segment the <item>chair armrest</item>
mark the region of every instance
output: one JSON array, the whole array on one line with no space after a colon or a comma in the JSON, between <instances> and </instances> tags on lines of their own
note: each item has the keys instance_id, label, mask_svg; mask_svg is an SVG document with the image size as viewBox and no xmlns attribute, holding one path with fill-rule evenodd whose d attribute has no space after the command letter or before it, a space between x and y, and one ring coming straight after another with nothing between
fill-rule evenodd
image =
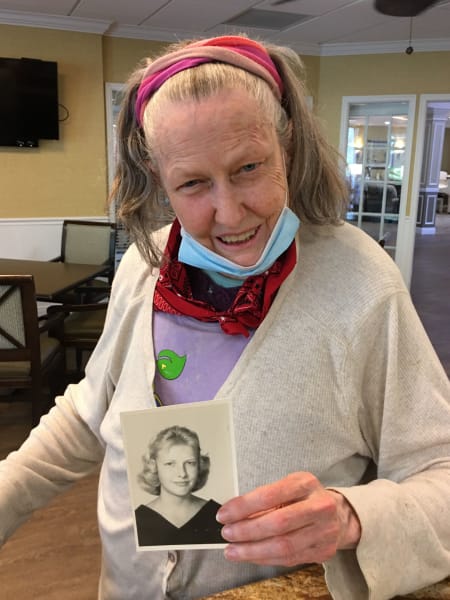
<instances>
[{"instance_id":1,"label":"chair armrest","mask_svg":"<svg viewBox=\"0 0 450 600\"><path fill-rule=\"evenodd\" d=\"M38 327L39 333L43 333L50 330L49 329L55 324L50 323L50 319L47 317L40 317L38 320Z\"/></svg>"},{"instance_id":2,"label":"chair armrest","mask_svg":"<svg viewBox=\"0 0 450 600\"><path fill-rule=\"evenodd\" d=\"M47 330L50 337L55 337L56 339L63 340L64 336L64 319L73 313L93 312L94 311L105 310L109 304L100 302L99 303L85 304L65 304L49 306L47 310L47 323L44 330Z\"/></svg>"},{"instance_id":3,"label":"chair armrest","mask_svg":"<svg viewBox=\"0 0 450 600\"><path fill-rule=\"evenodd\" d=\"M93 281L98 281L97 285L89 284L89 282L79 285L74 289L78 292L95 292L104 294L105 293L109 293L111 290L111 286L108 281L103 281L95 279Z\"/></svg>"},{"instance_id":4,"label":"chair armrest","mask_svg":"<svg viewBox=\"0 0 450 600\"><path fill-rule=\"evenodd\" d=\"M90 304L65 304L50 306L47 310L47 314L49 317L54 316L58 314L69 314L73 312L83 312L97 310L103 310L107 307L107 303L92 303Z\"/></svg>"}]
</instances>

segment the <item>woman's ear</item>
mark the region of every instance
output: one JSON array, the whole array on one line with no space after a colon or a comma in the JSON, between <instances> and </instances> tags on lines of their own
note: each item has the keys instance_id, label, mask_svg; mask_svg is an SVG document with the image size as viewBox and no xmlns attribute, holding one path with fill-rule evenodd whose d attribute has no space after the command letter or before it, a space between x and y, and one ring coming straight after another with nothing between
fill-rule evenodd
<instances>
[{"instance_id":1,"label":"woman's ear","mask_svg":"<svg viewBox=\"0 0 450 600\"><path fill-rule=\"evenodd\" d=\"M156 474L157 472L157 465L155 459L151 458L153 459L150 459L148 464L149 466L149 468L152 474Z\"/></svg>"}]
</instances>

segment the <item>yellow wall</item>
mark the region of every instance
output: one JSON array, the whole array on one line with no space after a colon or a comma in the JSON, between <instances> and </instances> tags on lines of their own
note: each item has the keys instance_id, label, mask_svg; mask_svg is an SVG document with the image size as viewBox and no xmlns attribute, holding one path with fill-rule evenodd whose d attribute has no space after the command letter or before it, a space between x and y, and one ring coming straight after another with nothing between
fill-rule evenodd
<instances>
[{"instance_id":1,"label":"yellow wall","mask_svg":"<svg viewBox=\"0 0 450 600\"><path fill-rule=\"evenodd\" d=\"M110 37L103 37L103 44L104 76L106 82L118 83L125 82L130 74L142 59L148 56L152 56L161 52L167 44L161 42L157 42L141 40L134 40Z\"/></svg>"},{"instance_id":2,"label":"yellow wall","mask_svg":"<svg viewBox=\"0 0 450 600\"><path fill-rule=\"evenodd\" d=\"M320 62L320 56L302 55L301 57L305 67L306 73L306 87L308 92L313 98L313 103L315 106L318 100L319 86Z\"/></svg>"},{"instance_id":3,"label":"yellow wall","mask_svg":"<svg viewBox=\"0 0 450 600\"><path fill-rule=\"evenodd\" d=\"M60 124L60 140L41 140L39 148L27 149L0 147L0 180L2 184L0 208L0 218L84 216L97 216L106 214L107 186L107 156L105 122L104 82L124 82L142 58L158 53L167 45L161 42L105 37L98 35L45 29L0 25L0 56L17 58L22 56L58 62L59 101L69 112L69 118ZM319 57L304 56L308 89L316 102L318 90ZM60 110L60 117L64 117L64 109Z\"/></svg>"},{"instance_id":4,"label":"yellow wall","mask_svg":"<svg viewBox=\"0 0 450 600\"><path fill-rule=\"evenodd\" d=\"M106 159L101 36L95 35L24 27L0 26L0 56L18 58L23 56L58 62L59 102L69 110L69 118L60 124L60 141L42 140L37 149L0 147L0 174L1 188L0 217L5 218L98 215L104 214L106 195ZM61 110L60 118L65 113Z\"/></svg>"},{"instance_id":5,"label":"yellow wall","mask_svg":"<svg viewBox=\"0 0 450 600\"><path fill-rule=\"evenodd\" d=\"M397 54L363 55L322 57L320 62L319 85L319 100L317 111L325 125L325 129L330 142L337 147L339 146L341 110L342 110L342 96L386 95L390 94L409 95L416 95L416 118L419 107L419 94L450 94L450 71L448 67L450 59L450 52L425 52L408 55L404 53ZM410 175L406 214L409 214L411 206L411 188L415 155L416 133L417 122L413 133Z\"/></svg>"},{"instance_id":6,"label":"yellow wall","mask_svg":"<svg viewBox=\"0 0 450 600\"><path fill-rule=\"evenodd\" d=\"M335 145L339 144L341 110L342 106L342 96L396 94L415 94L450 93L450 52L426 52L409 54L392 54L322 57L320 63L318 112L326 122L329 140Z\"/></svg>"},{"instance_id":7,"label":"yellow wall","mask_svg":"<svg viewBox=\"0 0 450 600\"><path fill-rule=\"evenodd\" d=\"M0 56L41 58L58 62L59 82L59 101L69 110L69 118L60 124L60 141L42 140L38 149L0 148L0 180L2 184L0 208L0 218L83 216L104 215L107 195L107 159L105 121L104 82L124 82L141 59L159 52L166 44L160 42L104 37L100 35L24 27L0 25ZM338 146L342 96L392 94L450 93L450 52L371 55L330 57L302 56L306 68L308 92L313 96L315 109L324 123L327 135L333 144Z\"/></svg>"}]
</instances>

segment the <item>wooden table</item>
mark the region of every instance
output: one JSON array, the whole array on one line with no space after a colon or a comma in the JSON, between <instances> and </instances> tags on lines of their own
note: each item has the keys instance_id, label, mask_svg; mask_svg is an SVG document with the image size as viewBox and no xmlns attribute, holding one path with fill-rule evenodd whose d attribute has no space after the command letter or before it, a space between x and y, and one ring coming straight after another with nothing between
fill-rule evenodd
<instances>
[{"instance_id":1,"label":"wooden table","mask_svg":"<svg viewBox=\"0 0 450 600\"><path fill-rule=\"evenodd\" d=\"M298 571L218 593L201 599L202 600L310 600L331 600L331 596L328 591L324 580L323 569L320 565L312 565ZM437 600L450 599L450 577L444 581L411 594L395 597L395 600Z\"/></svg>"},{"instance_id":2,"label":"wooden table","mask_svg":"<svg viewBox=\"0 0 450 600\"><path fill-rule=\"evenodd\" d=\"M32 260L14 259L0 259L0 274L5 275L33 275L34 279L37 300L48 301L56 301L58 295L73 289L95 277L106 274L110 268L109 265L94 265Z\"/></svg>"}]
</instances>

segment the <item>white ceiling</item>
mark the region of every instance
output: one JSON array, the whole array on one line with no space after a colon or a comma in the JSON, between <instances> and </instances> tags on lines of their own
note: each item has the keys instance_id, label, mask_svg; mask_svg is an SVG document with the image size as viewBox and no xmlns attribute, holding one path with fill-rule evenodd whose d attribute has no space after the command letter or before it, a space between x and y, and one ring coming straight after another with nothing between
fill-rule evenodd
<instances>
[{"instance_id":1,"label":"white ceiling","mask_svg":"<svg viewBox=\"0 0 450 600\"><path fill-rule=\"evenodd\" d=\"M0 23L93 32L120 37L172 41L199 35L205 37L243 31L263 39L291 46L301 53L321 55L392 52L403 51L409 44L410 30L412 24L412 45L415 51L450 50L450 0L442 0L413 19L387 16L374 11L374 0L289 0L277 5L277 0L0 0ZM265 28L236 26L224 23L250 9L258 11L255 16L269 16ZM290 16L286 14L291 13L293 19L302 18L301 22L277 29L271 28L277 18ZM264 15L259 11L269 11L268 15Z\"/></svg>"}]
</instances>

